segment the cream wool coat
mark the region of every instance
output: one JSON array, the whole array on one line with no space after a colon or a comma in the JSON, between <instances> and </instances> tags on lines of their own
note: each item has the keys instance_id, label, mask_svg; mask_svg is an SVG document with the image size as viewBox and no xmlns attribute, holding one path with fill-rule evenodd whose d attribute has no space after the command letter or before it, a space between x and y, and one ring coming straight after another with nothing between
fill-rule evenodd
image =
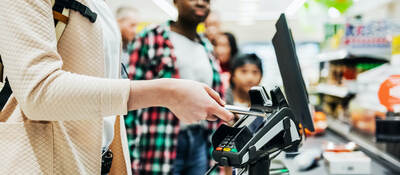
<instances>
[{"instance_id":1,"label":"cream wool coat","mask_svg":"<svg viewBox=\"0 0 400 175\"><path fill-rule=\"evenodd\" d=\"M119 80L104 79L104 62L102 34L99 22L92 23L76 11L71 11L68 24L57 45L50 0L1 0L0 7L0 51L5 69L5 74L9 80L13 93L0 115L0 174L82 174L99 175L101 167L101 152L103 116L120 115L127 113L127 104L130 86L129 80ZM115 127L115 135L111 148L114 154L112 174L131 174L124 122L121 117L117 117ZM87 6L87 0L78 0Z\"/></svg>"}]
</instances>

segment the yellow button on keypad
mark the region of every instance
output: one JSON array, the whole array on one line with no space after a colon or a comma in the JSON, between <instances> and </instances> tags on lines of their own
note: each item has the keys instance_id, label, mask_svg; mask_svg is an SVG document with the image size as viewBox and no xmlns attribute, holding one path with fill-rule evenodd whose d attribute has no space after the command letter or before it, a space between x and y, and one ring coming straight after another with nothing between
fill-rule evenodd
<instances>
[{"instance_id":1,"label":"yellow button on keypad","mask_svg":"<svg viewBox=\"0 0 400 175\"><path fill-rule=\"evenodd\" d=\"M231 148L224 148L223 150L227 152L231 151Z\"/></svg>"}]
</instances>

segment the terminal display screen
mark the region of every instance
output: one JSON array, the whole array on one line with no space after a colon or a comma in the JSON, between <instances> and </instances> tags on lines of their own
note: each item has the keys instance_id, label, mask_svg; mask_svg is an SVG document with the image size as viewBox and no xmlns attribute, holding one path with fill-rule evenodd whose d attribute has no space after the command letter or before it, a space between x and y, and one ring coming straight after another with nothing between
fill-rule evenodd
<instances>
[{"instance_id":1,"label":"terminal display screen","mask_svg":"<svg viewBox=\"0 0 400 175\"><path fill-rule=\"evenodd\" d=\"M274 46L278 64L279 68L281 74L285 92L286 98L289 104L289 107L293 110L296 120L302 124L302 126L310 130L310 131L314 131L314 128L308 104L308 96L296 53L295 46L290 29L288 27L285 16L283 13L276 24L277 31L274 36L272 41Z\"/></svg>"}]
</instances>

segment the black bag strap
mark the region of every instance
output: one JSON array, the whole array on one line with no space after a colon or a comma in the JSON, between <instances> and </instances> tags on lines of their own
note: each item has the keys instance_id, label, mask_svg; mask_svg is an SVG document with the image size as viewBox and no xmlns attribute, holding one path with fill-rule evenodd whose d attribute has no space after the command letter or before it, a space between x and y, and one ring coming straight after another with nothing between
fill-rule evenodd
<instances>
[{"instance_id":1,"label":"black bag strap","mask_svg":"<svg viewBox=\"0 0 400 175\"><path fill-rule=\"evenodd\" d=\"M0 92L0 109L2 110L12 93L12 91L7 78L6 77L3 87ZM1 77L0 75L1 83L3 80L3 64L2 59L0 54L0 61L1 73Z\"/></svg>"},{"instance_id":2,"label":"black bag strap","mask_svg":"<svg viewBox=\"0 0 400 175\"><path fill-rule=\"evenodd\" d=\"M54 20L55 28L62 18L64 17L59 18L63 15L64 8L69 9L76 11L77 11L83 16L89 19L89 21L93 23L95 22L97 18L97 14L94 12L90 10L90 8L75 0L55 0L55 2L52 9L53 9L53 14L58 13L56 14L60 14L58 16L52 15L54 16ZM4 85L0 92L0 110L2 110L10 97L12 93L12 89L11 88L7 76L5 79ZM0 83L3 79L3 74L4 70L2 69L4 68L1 57L0 55ZM65 23L67 22L65 21L60 21ZM63 18L67 18L69 17L65 17Z\"/></svg>"},{"instance_id":3,"label":"black bag strap","mask_svg":"<svg viewBox=\"0 0 400 175\"><path fill-rule=\"evenodd\" d=\"M63 9L64 8L65 8L80 12L81 15L89 19L89 21L93 23L95 22L97 18L97 14L94 12L90 10L90 8L75 0L56 0L54 6L53 5L53 10L62 13Z\"/></svg>"},{"instance_id":4,"label":"black bag strap","mask_svg":"<svg viewBox=\"0 0 400 175\"><path fill-rule=\"evenodd\" d=\"M0 92L0 109L2 110L7 102L12 93L11 87L10 87L8 79L6 77L5 82L5 83L1 91Z\"/></svg>"}]
</instances>

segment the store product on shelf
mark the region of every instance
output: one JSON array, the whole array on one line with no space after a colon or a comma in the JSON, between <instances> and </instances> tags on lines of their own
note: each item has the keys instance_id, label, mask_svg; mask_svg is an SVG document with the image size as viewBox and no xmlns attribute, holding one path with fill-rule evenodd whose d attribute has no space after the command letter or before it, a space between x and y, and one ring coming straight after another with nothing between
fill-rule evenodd
<instances>
[{"instance_id":1,"label":"store product on shelf","mask_svg":"<svg viewBox=\"0 0 400 175\"><path fill-rule=\"evenodd\" d=\"M312 132L307 129L305 129L305 132L307 136L311 136L324 134L325 131L328 125L327 122L326 114L323 112L319 110L318 110L314 112L312 118L313 116L313 122L315 131L313 132Z\"/></svg>"},{"instance_id":2,"label":"store product on shelf","mask_svg":"<svg viewBox=\"0 0 400 175\"><path fill-rule=\"evenodd\" d=\"M369 134L371 135L375 133L376 127L375 122L376 118L380 118L381 119L385 118L385 113L380 110L372 109L374 108L369 108L367 107L369 102L372 102L372 100L368 101L363 101L367 98L363 98L359 97L362 95L357 95L357 97L351 101L349 106L350 120L353 127L354 128L364 133Z\"/></svg>"}]
</instances>

